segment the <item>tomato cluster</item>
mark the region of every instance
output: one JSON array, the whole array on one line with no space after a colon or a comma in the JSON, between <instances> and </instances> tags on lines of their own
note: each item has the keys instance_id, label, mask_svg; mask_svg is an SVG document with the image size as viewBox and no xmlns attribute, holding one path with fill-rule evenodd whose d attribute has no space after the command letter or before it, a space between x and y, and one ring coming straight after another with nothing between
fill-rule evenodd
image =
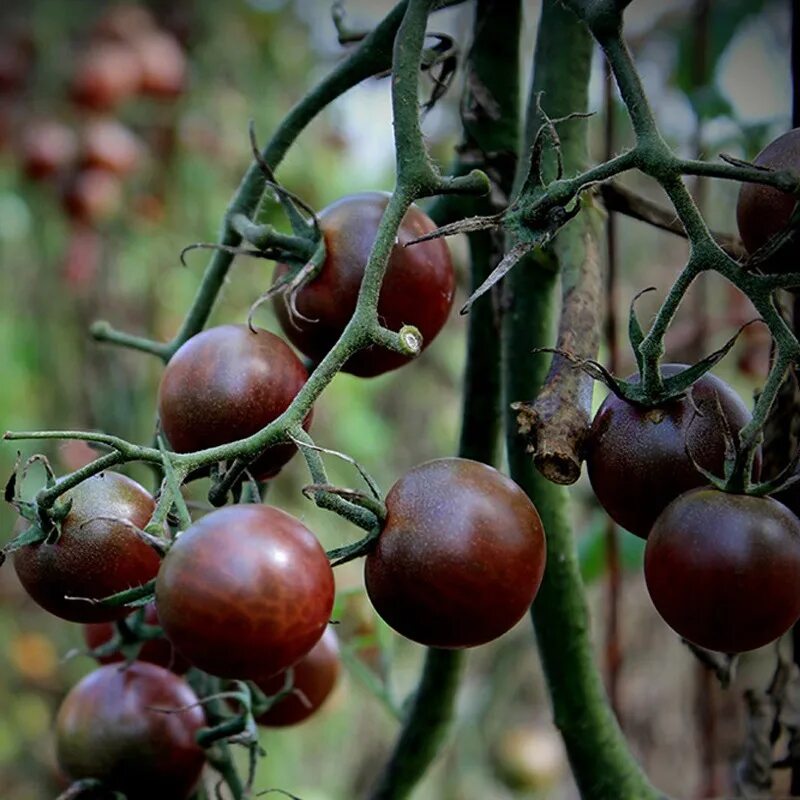
<instances>
[{"instance_id":1,"label":"tomato cluster","mask_svg":"<svg viewBox=\"0 0 800 800\"><path fill-rule=\"evenodd\" d=\"M611 393L600 407L592 423L587 452L588 473L596 497L611 518L631 532L646 539L644 575L651 599L664 620L685 639L706 649L732 653L755 649L780 637L800 616L800 522L790 510L772 498L724 492L709 485L708 473L721 479L735 443L727 440L752 419L740 398L729 385L707 372L685 394L655 406L639 406ZM671 377L684 369L685 365L663 365L662 376ZM757 479L760 471L760 454L755 455L752 478Z\"/></svg>"}]
</instances>

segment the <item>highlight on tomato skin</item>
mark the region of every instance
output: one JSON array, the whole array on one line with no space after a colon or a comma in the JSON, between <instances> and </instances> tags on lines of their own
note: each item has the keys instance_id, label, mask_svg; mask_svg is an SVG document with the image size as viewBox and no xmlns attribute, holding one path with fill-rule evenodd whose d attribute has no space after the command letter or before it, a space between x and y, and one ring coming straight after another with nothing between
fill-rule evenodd
<instances>
[{"instance_id":1,"label":"highlight on tomato skin","mask_svg":"<svg viewBox=\"0 0 800 800\"><path fill-rule=\"evenodd\" d=\"M675 499L656 520L646 544L644 570L646 584L654 605L667 624L688 641L709 650L732 653L749 651L770 643L787 631L800 617L800 520L786 507L772 498L727 493L709 487L692 490Z\"/></svg>"},{"instance_id":2,"label":"highlight on tomato skin","mask_svg":"<svg viewBox=\"0 0 800 800\"><path fill-rule=\"evenodd\" d=\"M217 676L242 679L266 677L281 672L299 661L323 637L334 603L334 577L327 555L313 533L294 517L274 507L256 504L230 505L203 516L177 538L164 559L156 581L155 598L162 629L180 653L195 666Z\"/></svg>"},{"instance_id":3,"label":"highlight on tomato skin","mask_svg":"<svg viewBox=\"0 0 800 800\"><path fill-rule=\"evenodd\" d=\"M273 305L284 334L302 353L315 362L321 360L337 341L353 314L365 269L389 195L382 192L365 192L342 197L318 213L318 222L325 240L326 258L318 275L298 292L296 306L304 319L291 317L284 296L275 295ZM431 343L447 321L453 302L455 290L455 274L448 246L443 238L404 247L406 243L434 230L437 225L420 209L412 204L398 230L397 243L392 249L382 287L377 312L382 325L395 332L405 325L415 326L423 336L423 349ZM373 377L407 364L412 358L372 345L354 355L343 366L343 371L362 377ZM273 284L285 275L289 267L279 264L275 270Z\"/></svg>"},{"instance_id":4,"label":"highlight on tomato skin","mask_svg":"<svg viewBox=\"0 0 800 800\"><path fill-rule=\"evenodd\" d=\"M306 382L308 374L303 364L287 343L271 332L258 328L253 331L245 324L227 324L208 329L189 339L173 356L164 371L159 389L158 408L162 428L172 448L178 452L191 452L229 443L255 434L285 411ZM282 443L270 447L250 465L251 472L259 481L274 477L296 452L296 445ZM304 420L304 429L310 428L313 411Z\"/></svg>"},{"instance_id":5,"label":"highlight on tomato skin","mask_svg":"<svg viewBox=\"0 0 800 800\"><path fill-rule=\"evenodd\" d=\"M100 667L86 676L68 693L59 710L55 725L56 753L58 764L65 774L74 780L94 778L101 781L109 789L123 793L130 800L152 800L156 798L186 800L197 786L206 758L195 737L206 724L205 715L194 692L184 680L164 668L146 662L134 662L124 668L114 664Z\"/></svg>"},{"instance_id":6,"label":"highlight on tomato skin","mask_svg":"<svg viewBox=\"0 0 800 800\"><path fill-rule=\"evenodd\" d=\"M156 576L160 563L158 553L136 533L148 523L155 508L154 499L141 485L120 473L104 472L91 477L64 494L60 500L73 503L61 525L61 533L56 543L43 542L21 548L13 554L14 567L23 586L32 599L44 609L65 620L84 623L110 621L122 618L133 610L130 606L114 607L71 598L101 599L148 582Z\"/></svg>"},{"instance_id":7,"label":"highlight on tomato skin","mask_svg":"<svg viewBox=\"0 0 800 800\"><path fill-rule=\"evenodd\" d=\"M691 399L685 395L653 408L636 406L610 393L601 405L593 420L586 447L587 470L593 491L599 503L612 519L631 533L646 539L657 516L675 498L690 489L708 484L708 479L694 467L692 459L700 466L718 476L723 476L726 447L724 426L717 415L717 401L732 431L737 432L752 419L750 412L733 388L716 376L707 373L691 387ZM687 365L665 363L660 369L664 377L680 373ZM754 479L760 474L760 452L754 466ZM638 375L633 375L628 380L638 381Z\"/></svg>"},{"instance_id":8,"label":"highlight on tomato skin","mask_svg":"<svg viewBox=\"0 0 800 800\"><path fill-rule=\"evenodd\" d=\"M543 577L546 557L545 533L535 506L517 484L489 465L461 458L441 458L418 465L398 480L386 496L387 517L374 547L365 560L365 582L368 596L379 616L401 635L429 647L460 648L482 645L504 634L525 615L534 599Z\"/></svg>"},{"instance_id":9,"label":"highlight on tomato skin","mask_svg":"<svg viewBox=\"0 0 800 800\"><path fill-rule=\"evenodd\" d=\"M285 727L303 722L318 712L334 689L341 669L338 639L332 627L328 626L322 637L312 649L291 668L292 672L291 689L288 695L280 699L265 712L256 718L257 724L267 727ZM255 681L260 690L268 696L273 696L283 691L286 684L286 673L281 673L270 678Z\"/></svg>"}]
</instances>

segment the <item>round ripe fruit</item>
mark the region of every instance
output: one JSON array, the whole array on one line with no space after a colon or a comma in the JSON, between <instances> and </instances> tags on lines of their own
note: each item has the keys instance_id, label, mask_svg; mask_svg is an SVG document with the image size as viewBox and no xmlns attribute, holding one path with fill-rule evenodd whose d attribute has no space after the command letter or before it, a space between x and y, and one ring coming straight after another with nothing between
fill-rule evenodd
<instances>
[{"instance_id":1,"label":"round ripe fruit","mask_svg":"<svg viewBox=\"0 0 800 800\"><path fill-rule=\"evenodd\" d=\"M782 504L771 498L729 494L710 488L700 488L685 493L671 503L656 520L646 545L644 570L647 587L654 605L666 622L680 635L697 645L710 650L733 653L755 649L775 640L793 625L800 615L800 521Z\"/></svg>"},{"instance_id":2,"label":"round ripe fruit","mask_svg":"<svg viewBox=\"0 0 800 800\"><path fill-rule=\"evenodd\" d=\"M267 711L256 719L257 724L268 727L282 727L294 725L304 721L316 713L333 690L339 674L340 666L338 640L333 630L328 627L322 637L312 649L292 667L293 676L291 693L280 700ZM259 688L268 696L276 695L284 689L285 681L285 672L271 678L255 681Z\"/></svg>"},{"instance_id":3,"label":"round ripe fruit","mask_svg":"<svg viewBox=\"0 0 800 800\"><path fill-rule=\"evenodd\" d=\"M23 132L20 143L20 159L25 173L31 180L42 180L52 177L69 166L74 159L77 151L76 138L71 128L55 120L45 120L28 125Z\"/></svg>"},{"instance_id":4,"label":"round ripe fruit","mask_svg":"<svg viewBox=\"0 0 800 800\"><path fill-rule=\"evenodd\" d=\"M83 131L82 154L81 162L83 166L107 171L119 176L124 177L135 171L142 161L143 151L141 143L137 137L128 127L113 119L97 119L88 123Z\"/></svg>"},{"instance_id":5,"label":"round ripe fruit","mask_svg":"<svg viewBox=\"0 0 800 800\"><path fill-rule=\"evenodd\" d=\"M386 498L387 516L383 529L365 563L366 591L377 613L400 634L419 643L440 648L472 647L490 641L508 631L527 611L541 583L546 559L545 538L539 515L527 496L513 481L486 464L459 458L446 458L427 462L409 471L392 488Z\"/></svg>"},{"instance_id":6,"label":"round ripe fruit","mask_svg":"<svg viewBox=\"0 0 800 800\"><path fill-rule=\"evenodd\" d=\"M127 45L114 42L93 45L86 53L78 65L73 78L71 92L73 99L78 105L96 110L109 110L135 94L140 84L141 74L139 62L134 52Z\"/></svg>"},{"instance_id":7,"label":"round ripe fruit","mask_svg":"<svg viewBox=\"0 0 800 800\"><path fill-rule=\"evenodd\" d=\"M334 576L325 552L313 534L297 519L276 508L254 504L228 506L202 517L177 539L163 561L156 584L156 604L163 629L176 648L197 667L220 677L263 678L287 669L308 653L324 633L334 602Z\"/></svg>"},{"instance_id":8,"label":"round ripe fruit","mask_svg":"<svg viewBox=\"0 0 800 800\"><path fill-rule=\"evenodd\" d=\"M737 221L741 238L748 252L752 254L788 225L797 199L791 195L768 186L752 183L742 183L737 205ZM765 147L753 160L756 165L779 170L789 170L800 174L800 128L795 128L780 136ZM786 269L793 270L800 253L800 247L793 245L791 252L783 259ZM777 269L784 270L784 264L778 264Z\"/></svg>"},{"instance_id":9,"label":"round ripe fruit","mask_svg":"<svg viewBox=\"0 0 800 800\"><path fill-rule=\"evenodd\" d=\"M735 391L726 383L707 372L691 388L692 400L684 396L652 409L631 404L610 393L600 407L593 421L587 444L587 468L593 491L606 512L623 528L645 539L657 516L677 496L693 488L707 484L708 480L696 470L686 452L687 448L697 464L716 475L723 475L725 451L724 429L717 415L716 397L733 431L737 431L750 421L751 415ZM663 376L673 375L685 369L684 365L669 364L661 366Z\"/></svg>"},{"instance_id":10,"label":"round ripe fruit","mask_svg":"<svg viewBox=\"0 0 800 800\"><path fill-rule=\"evenodd\" d=\"M110 7L102 14L93 27L92 33L95 38L122 41L128 41L155 29L156 23L150 11L144 6L134 3L119 3Z\"/></svg>"},{"instance_id":11,"label":"round ripe fruit","mask_svg":"<svg viewBox=\"0 0 800 800\"><path fill-rule=\"evenodd\" d=\"M135 662L124 669L114 665L103 666L88 675L70 691L60 708L56 721L56 746L58 763L65 773L74 780L95 778L109 788L123 793L129 800L184 800L190 796L200 777L205 761L204 752L194 738L205 723L204 714L193 691L183 679L157 665Z\"/></svg>"},{"instance_id":12,"label":"round ripe fruit","mask_svg":"<svg viewBox=\"0 0 800 800\"><path fill-rule=\"evenodd\" d=\"M325 238L326 257L319 275L298 293L296 308L306 319L291 319L283 297L275 296L273 303L284 333L297 348L312 360L319 361L333 346L353 314L368 257L374 242L379 223L389 199L385 193L371 192L344 197L321 211L318 216L320 228ZM446 322L454 298L455 276L447 244L442 238L404 247L405 243L435 229L433 221L416 206L411 206L399 228L397 242L392 250L378 305L378 317L386 328L396 331L406 324L416 326L422 334L425 346L429 345ZM345 364L344 371L363 377L375 376L401 366L409 361L409 357L373 346L357 353ZM275 271L275 282L289 269L280 264Z\"/></svg>"},{"instance_id":13,"label":"round ripe fruit","mask_svg":"<svg viewBox=\"0 0 800 800\"><path fill-rule=\"evenodd\" d=\"M99 169L82 169L73 176L65 187L62 200L65 211L73 219L79 222L91 225L107 221L120 211L122 204L122 186L119 178L110 172Z\"/></svg>"},{"instance_id":14,"label":"round ripe fruit","mask_svg":"<svg viewBox=\"0 0 800 800\"><path fill-rule=\"evenodd\" d=\"M151 663L169 669L177 674L183 674L190 668L190 664L179 654L175 650L171 642L165 637L145 640L136 656L136 660ZM84 624L83 632L86 645L92 650L99 648L111 640L115 634L115 625L110 622ZM154 601L145 606L144 624L155 626L160 625ZM108 655L96 659L102 664L118 663L126 660L125 655L118 650Z\"/></svg>"},{"instance_id":15,"label":"round ripe fruit","mask_svg":"<svg viewBox=\"0 0 800 800\"><path fill-rule=\"evenodd\" d=\"M229 443L255 434L285 411L305 383L308 373L293 351L282 339L265 330L252 331L245 325L225 325L209 329L194 336L177 351L166 367L159 390L159 415L164 432L175 452L190 452ZM251 466L252 473L259 479L272 478L297 450L293 444L280 444L268 448ZM311 421L310 413L303 424L307 429Z\"/></svg>"},{"instance_id":16,"label":"round ripe fruit","mask_svg":"<svg viewBox=\"0 0 800 800\"><path fill-rule=\"evenodd\" d=\"M155 577L161 563L158 554L135 532L147 524L155 508L152 496L136 482L119 473L104 472L90 478L69 491L60 499L72 501L72 506L61 524L61 535L53 545L43 542L18 549L13 556L15 569L23 586L34 601L54 615L73 622L96 622L120 619L131 612L131 606L110 607L70 598L87 598L100 599L145 583Z\"/></svg>"},{"instance_id":17,"label":"round ripe fruit","mask_svg":"<svg viewBox=\"0 0 800 800\"><path fill-rule=\"evenodd\" d=\"M187 79L187 67L186 58L180 45L173 35L162 31L151 31L136 38L131 44L139 61L141 76L140 91L144 94L163 99L171 99L180 95L185 90Z\"/></svg>"}]
</instances>

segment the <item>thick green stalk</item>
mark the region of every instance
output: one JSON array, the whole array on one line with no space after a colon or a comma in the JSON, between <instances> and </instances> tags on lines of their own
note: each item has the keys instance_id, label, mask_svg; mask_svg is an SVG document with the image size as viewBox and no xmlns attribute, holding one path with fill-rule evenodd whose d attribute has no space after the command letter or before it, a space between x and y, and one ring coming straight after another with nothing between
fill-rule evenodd
<instances>
[{"instance_id":1,"label":"thick green stalk","mask_svg":"<svg viewBox=\"0 0 800 800\"><path fill-rule=\"evenodd\" d=\"M543 583L533 606L532 614L556 723L563 736L576 781L584 798L595 800L642 800L658 797L633 758L609 706L592 652L589 617L572 535L566 491L537 474L517 432L515 417L509 413L506 418L509 461L512 477L529 493L541 514L548 539L548 562ZM553 258L530 259L508 276L506 288L510 299L504 317L504 383L507 400L536 397L548 372L544 358L530 355L533 348L551 344L556 275L549 267ZM556 116L586 109L592 42L584 26L555 0L545 0L537 44L528 130L528 136L538 127L533 96L543 90L547 113ZM578 169L586 158L586 127L584 122L571 122L562 139L566 170ZM574 235L568 227L560 236Z\"/></svg>"},{"instance_id":2,"label":"thick green stalk","mask_svg":"<svg viewBox=\"0 0 800 800\"><path fill-rule=\"evenodd\" d=\"M495 176L497 190L507 196L510 192L516 162L507 156L517 151L519 104L518 40L509 37L509 31L520 30L520 0L478 0L474 25L475 37L467 64L469 82L464 107L470 109L464 117L465 140L461 152L470 154L453 171L463 175L476 166ZM376 788L371 796L372 800L395 800L409 796L435 757L450 725L464 659L463 652L431 648L427 651L422 674L396 745ZM462 425L459 453L462 457L493 463L496 457L500 420L500 362L499 315L488 298L470 313L462 412ZM482 283L502 256L496 234L481 232L469 236L472 291ZM438 208L452 218L497 212L490 198L451 197ZM490 96L494 105L490 111L471 90L479 84ZM501 157L495 169L485 159L485 153L499 153ZM440 212L437 221L444 222Z\"/></svg>"}]
</instances>

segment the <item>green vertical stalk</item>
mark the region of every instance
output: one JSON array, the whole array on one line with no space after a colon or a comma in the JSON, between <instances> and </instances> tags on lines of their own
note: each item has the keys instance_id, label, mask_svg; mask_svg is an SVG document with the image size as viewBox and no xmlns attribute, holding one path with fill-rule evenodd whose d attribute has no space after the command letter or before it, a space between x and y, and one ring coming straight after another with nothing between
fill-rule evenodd
<instances>
[{"instance_id":1,"label":"green vertical stalk","mask_svg":"<svg viewBox=\"0 0 800 800\"><path fill-rule=\"evenodd\" d=\"M517 436L515 416L506 413L506 436L511 476L528 492L540 512L548 538L548 561L544 580L533 606L532 615L556 723L562 734L574 774L583 798L594 800L643 800L658 797L632 756L610 708L592 652L589 615L577 561L565 488L546 481L534 468L521 437ZM504 385L507 401L537 396L549 367L541 356L530 356L533 348L551 345L556 283L552 253L531 258L517 266L506 281L507 302L503 319ZM590 34L574 15L555 0L544 0L534 63L534 75L526 129L528 143L540 124L535 110L535 94L543 91L543 106L551 118L586 109L592 50ZM568 172L578 170L587 159L586 123L574 121L561 126L564 161ZM567 260L582 258L581 243L595 222L585 212L559 236L557 253L565 270L570 266Z\"/></svg>"},{"instance_id":2,"label":"green vertical stalk","mask_svg":"<svg viewBox=\"0 0 800 800\"><path fill-rule=\"evenodd\" d=\"M519 110L519 54L517 38L509 36L509 31L519 31L521 20L520 0L478 0L474 25L475 37L467 64L469 79L464 105L470 111L464 120L464 141L462 151L471 153L470 161L458 164L453 172L464 175L474 167L484 169L488 166L480 154L500 153L505 156L495 171L498 191L509 194L514 173L514 161L506 156L517 149ZM377 787L371 796L372 800L398 800L409 796L435 757L447 733L451 720L464 658L463 651L430 648L427 652L422 673L402 730ZM499 316L488 299L470 314L462 410L462 427L459 450L462 457L493 463L496 457L500 424L500 353ZM469 236L472 291L481 284L502 255L495 235L483 232ZM489 198L466 198L451 196L441 205L437 220L492 213L498 210ZM472 91L478 81L496 105L490 114Z\"/></svg>"}]
</instances>

